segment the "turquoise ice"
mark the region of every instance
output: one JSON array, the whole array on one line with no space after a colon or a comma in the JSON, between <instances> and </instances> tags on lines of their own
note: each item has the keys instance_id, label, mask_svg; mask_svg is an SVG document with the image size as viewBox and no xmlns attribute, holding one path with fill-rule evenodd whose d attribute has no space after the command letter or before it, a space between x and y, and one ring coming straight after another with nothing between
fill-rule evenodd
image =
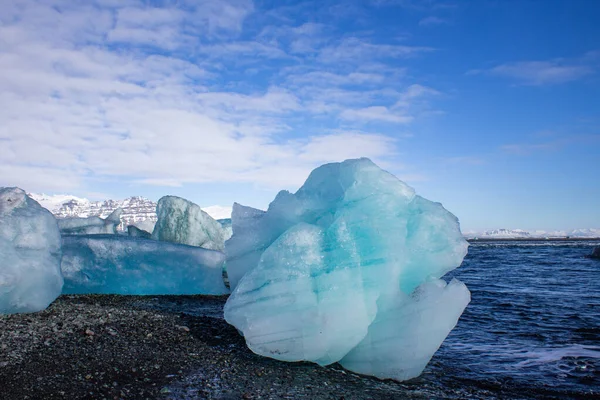
<instances>
[{"instance_id":1,"label":"turquoise ice","mask_svg":"<svg viewBox=\"0 0 600 400\"><path fill-rule=\"evenodd\" d=\"M55 299L60 295L63 284L63 280L60 269L61 251L60 233L55 218L51 213L25 194L23 190L16 188L0 188L0 313L13 313L36 312L44 309Z\"/></svg>"},{"instance_id":2,"label":"turquoise ice","mask_svg":"<svg viewBox=\"0 0 600 400\"><path fill-rule=\"evenodd\" d=\"M402 380L418 375L453 327L470 299L469 291L458 280L447 286L438 278L460 265L469 247L461 234L457 218L440 205L416 195L413 189L366 158L324 165L313 171L303 186L294 194L284 191L279 193L266 212L234 204L232 216L233 236L226 244L228 274L233 291L225 307L225 319L242 332L249 347L258 354L286 361L311 361L324 365L341 361L346 368L362 373ZM385 354L395 354L382 361Z\"/></svg>"},{"instance_id":3,"label":"turquoise ice","mask_svg":"<svg viewBox=\"0 0 600 400\"><path fill-rule=\"evenodd\" d=\"M62 237L63 258L61 266L65 281L63 294L112 294L145 295L187 294L208 294L215 295L228 293L222 278L223 263L225 258L223 253L196 247L122 235L75 235Z\"/></svg>"},{"instance_id":4,"label":"turquoise ice","mask_svg":"<svg viewBox=\"0 0 600 400\"><path fill-rule=\"evenodd\" d=\"M448 284L444 280L433 279L418 287L410 296L401 292L393 296L383 296L377 301L378 310L376 318L369 327L368 335L339 362L344 367L358 373L371 375L384 379L406 380L419 376L450 331L454 328L464 309L470 301L470 293L463 283L455 279Z\"/></svg>"},{"instance_id":5,"label":"turquoise ice","mask_svg":"<svg viewBox=\"0 0 600 400\"><path fill-rule=\"evenodd\" d=\"M174 196L164 196L158 201L157 208L157 221L152 234L152 238L157 240L175 243L187 244L187 245L222 251L224 250L224 233L221 224L212 218L197 205L185 199Z\"/></svg>"}]
</instances>

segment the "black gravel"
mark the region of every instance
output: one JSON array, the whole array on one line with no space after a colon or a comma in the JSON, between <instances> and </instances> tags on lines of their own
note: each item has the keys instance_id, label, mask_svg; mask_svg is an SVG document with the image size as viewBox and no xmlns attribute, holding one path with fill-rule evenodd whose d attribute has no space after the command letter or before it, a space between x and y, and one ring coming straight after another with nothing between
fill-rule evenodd
<instances>
[{"instance_id":1,"label":"black gravel","mask_svg":"<svg viewBox=\"0 0 600 400\"><path fill-rule=\"evenodd\" d=\"M401 383L360 376L344 370L338 365L322 367L309 363L285 363L255 355L246 347L243 339L236 330L222 319L222 309L227 297L201 296L167 296L151 297L102 295L98 296L61 296L45 311L33 314L0 315L0 399L296 399L378 399L487 398L506 397L496 390L468 389L459 384L442 386L419 380Z\"/></svg>"}]
</instances>

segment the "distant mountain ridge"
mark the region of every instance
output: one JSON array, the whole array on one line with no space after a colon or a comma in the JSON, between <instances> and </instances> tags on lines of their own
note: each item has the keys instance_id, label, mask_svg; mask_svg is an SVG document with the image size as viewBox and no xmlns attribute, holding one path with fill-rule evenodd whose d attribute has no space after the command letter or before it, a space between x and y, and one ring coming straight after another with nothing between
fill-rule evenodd
<instances>
[{"instance_id":1,"label":"distant mountain ridge","mask_svg":"<svg viewBox=\"0 0 600 400\"><path fill-rule=\"evenodd\" d=\"M156 202L139 196L135 196L122 200L91 201L87 199L68 195L60 195L28 194L34 199L54 214L57 218L98 216L105 218L118 207L123 208L122 222L118 230L126 230L127 225L133 225L142 221L149 220L156 223ZM462 233L466 238L495 239L511 239L520 238L525 239L530 238L534 239L543 238L600 238L600 229L582 229L551 231L536 230L530 231L519 229L495 229L482 232L466 231ZM206 212L215 219L222 219L231 218L231 207L217 206L201 207Z\"/></svg>"},{"instance_id":2,"label":"distant mountain ridge","mask_svg":"<svg viewBox=\"0 0 600 400\"><path fill-rule=\"evenodd\" d=\"M140 196L135 196L120 200L91 201L87 199L68 195L56 195L50 196L42 194L28 194L31 197L54 214L57 218L98 216L104 219L117 208L122 208L121 223L118 228L120 231L126 230L128 225L134 225L137 223L148 220L154 223L157 219L156 212L156 202ZM231 207L215 206L201 208L215 219L230 218L231 214Z\"/></svg>"},{"instance_id":3,"label":"distant mountain ridge","mask_svg":"<svg viewBox=\"0 0 600 400\"><path fill-rule=\"evenodd\" d=\"M548 238L600 238L600 229L595 229L590 229L559 230L555 231L546 231L542 230L528 231L520 229L498 229L481 232L464 232L464 236L470 239L475 238L483 239L487 238L492 239L525 239L529 238L533 239Z\"/></svg>"}]
</instances>

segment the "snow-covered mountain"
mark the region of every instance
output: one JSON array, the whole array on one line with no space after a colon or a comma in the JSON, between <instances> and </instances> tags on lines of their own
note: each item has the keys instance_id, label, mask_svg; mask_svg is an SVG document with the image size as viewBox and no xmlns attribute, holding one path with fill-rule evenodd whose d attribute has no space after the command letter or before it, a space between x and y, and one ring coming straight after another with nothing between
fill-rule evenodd
<instances>
[{"instance_id":1,"label":"snow-covered mountain","mask_svg":"<svg viewBox=\"0 0 600 400\"><path fill-rule=\"evenodd\" d=\"M510 230L508 229L495 229L497 230L492 230L484 232L483 236L491 238L529 238L533 236L527 231L519 229Z\"/></svg>"},{"instance_id":2,"label":"snow-covered mountain","mask_svg":"<svg viewBox=\"0 0 600 400\"><path fill-rule=\"evenodd\" d=\"M60 195L56 195L36 194L28 193L28 195L39 203L45 208L51 211L57 210L65 203L71 200L75 200L79 202L84 203L89 202L89 200L84 198L79 198L75 196L62 194Z\"/></svg>"},{"instance_id":3,"label":"snow-covered mountain","mask_svg":"<svg viewBox=\"0 0 600 400\"><path fill-rule=\"evenodd\" d=\"M50 211L58 218L98 216L105 218L118 207L123 208L122 222L118 229L125 230L128 225L139 224L139 222L148 220L156 222L156 203L148 199L136 196L121 200L92 201L69 195L60 195L28 194ZM529 231L518 229L496 229L483 232L463 231L465 238L493 239L538 238L600 238L600 229L581 229L557 231L545 231L541 230ZM231 218L232 207L216 206L201 207L206 212L215 219L222 219Z\"/></svg>"},{"instance_id":4,"label":"snow-covered mountain","mask_svg":"<svg viewBox=\"0 0 600 400\"><path fill-rule=\"evenodd\" d=\"M497 229L483 232L473 232L475 231L464 232L464 236L468 238L489 239L525 239L529 238L533 239L548 238L600 238L600 229L580 229L570 230L548 231L541 230L527 231L520 229Z\"/></svg>"},{"instance_id":5,"label":"snow-covered mountain","mask_svg":"<svg viewBox=\"0 0 600 400\"><path fill-rule=\"evenodd\" d=\"M86 199L68 195L58 195L50 196L42 194L28 194L31 197L54 214L58 218L99 216L104 219L117 208L122 208L123 212L121 216L121 225L117 228L124 231L128 225L139 225L139 222L148 221L156 222L156 202L139 196L135 196L122 200L91 201ZM216 219L231 218L231 207L215 206L211 206L202 209Z\"/></svg>"}]
</instances>

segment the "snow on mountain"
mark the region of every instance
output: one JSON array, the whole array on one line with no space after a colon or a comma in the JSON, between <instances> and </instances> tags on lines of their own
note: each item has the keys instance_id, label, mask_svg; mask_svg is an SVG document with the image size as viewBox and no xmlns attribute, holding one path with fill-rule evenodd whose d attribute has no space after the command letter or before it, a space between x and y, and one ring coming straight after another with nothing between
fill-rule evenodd
<instances>
[{"instance_id":1,"label":"snow on mountain","mask_svg":"<svg viewBox=\"0 0 600 400\"><path fill-rule=\"evenodd\" d=\"M45 208L52 212L57 210L66 202L71 200L75 200L81 203L88 203L90 200L83 198L79 198L75 196L69 195L52 195L40 194L28 193L28 196L32 198Z\"/></svg>"},{"instance_id":2,"label":"snow on mountain","mask_svg":"<svg viewBox=\"0 0 600 400\"><path fill-rule=\"evenodd\" d=\"M484 232L483 236L491 238L528 238L532 236L529 232L519 229L510 230L508 229L497 229L493 230Z\"/></svg>"},{"instance_id":3,"label":"snow on mountain","mask_svg":"<svg viewBox=\"0 0 600 400\"><path fill-rule=\"evenodd\" d=\"M465 237L469 238L490 239L514 239L518 238L525 239L529 238L533 239L548 238L600 238L600 229L595 229L590 229L561 230L553 231L546 231L542 230L528 231L520 229L516 229L512 230L508 229L499 229L482 232L469 231L463 233Z\"/></svg>"},{"instance_id":4,"label":"snow on mountain","mask_svg":"<svg viewBox=\"0 0 600 400\"><path fill-rule=\"evenodd\" d=\"M90 200L69 195L58 195L50 196L42 194L28 194L34 199L51 212L58 218L100 216L98 217L105 218L117 208L122 208L121 223L118 228L120 230L126 230L127 225L140 225L140 222L149 220L153 223L157 221L156 212L156 202L139 196L136 196L121 200L90 201ZM217 206L211 206L202 209L215 219L231 218L231 207ZM154 224L146 224L151 227Z\"/></svg>"},{"instance_id":5,"label":"snow on mountain","mask_svg":"<svg viewBox=\"0 0 600 400\"><path fill-rule=\"evenodd\" d=\"M121 200L91 201L87 199L69 195L28 194L34 199L54 214L57 218L98 216L105 218L118 207L123 208L122 222L118 229L125 230L128 225L139 225L143 221L148 220L152 222L145 224L151 227L156 220L156 203L143 197L136 196ZM539 238L600 238L600 229L583 229L552 231L537 230L533 231L528 231L520 229L501 229L489 230L484 232L468 231L463 232L464 236L468 238L490 239ZM231 218L232 207L215 205L201 208L215 219L224 219Z\"/></svg>"},{"instance_id":6,"label":"snow on mountain","mask_svg":"<svg viewBox=\"0 0 600 400\"><path fill-rule=\"evenodd\" d=\"M573 237L583 237L587 238L592 237L600 237L600 229L577 229L569 232L568 236Z\"/></svg>"},{"instance_id":7,"label":"snow on mountain","mask_svg":"<svg viewBox=\"0 0 600 400\"><path fill-rule=\"evenodd\" d=\"M116 208L120 208L124 211L121 215L121 223L118 228L120 230L125 230L127 226L143 221L148 220L155 222L157 218L156 215L156 203L148 199L139 196L135 196L122 200L86 201L70 200L64 203L57 210L51 210L57 218L98 216L104 218L111 214Z\"/></svg>"}]
</instances>

